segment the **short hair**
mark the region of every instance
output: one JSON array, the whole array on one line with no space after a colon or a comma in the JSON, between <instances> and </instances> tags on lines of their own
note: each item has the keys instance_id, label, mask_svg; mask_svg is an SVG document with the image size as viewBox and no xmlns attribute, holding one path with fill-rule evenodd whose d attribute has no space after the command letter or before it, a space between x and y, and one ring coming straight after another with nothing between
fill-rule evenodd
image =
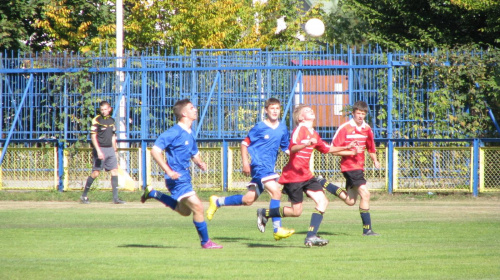
<instances>
[{"instance_id":1,"label":"short hair","mask_svg":"<svg viewBox=\"0 0 500 280\"><path fill-rule=\"evenodd\" d=\"M266 99L265 106L266 110L269 106L274 105L276 104L281 105L280 102L280 100L276 98L272 98L272 97L267 100Z\"/></svg>"},{"instance_id":2,"label":"short hair","mask_svg":"<svg viewBox=\"0 0 500 280\"><path fill-rule=\"evenodd\" d=\"M352 110L353 114L356 110L363 111L367 113L369 112L369 108L366 102L362 101L359 101L355 102L352 108Z\"/></svg>"},{"instance_id":3,"label":"short hair","mask_svg":"<svg viewBox=\"0 0 500 280\"><path fill-rule=\"evenodd\" d=\"M175 117L179 120L183 117L182 112L185 107L192 102L188 99L183 99L178 101L174 104L174 105L173 109Z\"/></svg>"},{"instance_id":4,"label":"short hair","mask_svg":"<svg viewBox=\"0 0 500 280\"><path fill-rule=\"evenodd\" d=\"M109 102L107 101L101 101L99 106L101 107L106 105L111 106Z\"/></svg>"},{"instance_id":5,"label":"short hair","mask_svg":"<svg viewBox=\"0 0 500 280\"><path fill-rule=\"evenodd\" d=\"M293 111L293 121L295 126L298 126L301 121L300 119L302 111L304 108L308 108L309 106L304 104L300 104L296 106Z\"/></svg>"}]
</instances>

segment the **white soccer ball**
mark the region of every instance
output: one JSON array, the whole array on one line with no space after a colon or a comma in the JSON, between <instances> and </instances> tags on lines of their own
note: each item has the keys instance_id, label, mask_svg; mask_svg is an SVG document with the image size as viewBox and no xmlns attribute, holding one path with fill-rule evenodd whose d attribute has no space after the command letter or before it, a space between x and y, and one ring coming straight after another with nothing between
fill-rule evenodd
<instances>
[{"instance_id":1,"label":"white soccer ball","mask_svg":"<svg viewBox=\"0 0 500 280\"><path fill-rule=\"evenodd\" d=\"M307 21L304 28L306 33L310 36L313 37L319 37L323 35L325 30L325 26L322 20L321 20L317 18L312 18Z\"/></svg>"}]
</instances>

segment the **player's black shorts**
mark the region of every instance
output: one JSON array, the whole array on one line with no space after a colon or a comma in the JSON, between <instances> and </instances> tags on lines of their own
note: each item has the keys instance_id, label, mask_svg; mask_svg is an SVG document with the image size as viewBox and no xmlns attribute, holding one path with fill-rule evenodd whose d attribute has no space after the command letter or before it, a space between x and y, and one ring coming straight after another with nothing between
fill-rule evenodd
<instances>
[{"instance_id":1,"label":"player's black shorts","mask_svg":"<svg viewBox=\"0 0 500 280\"><path fill-rule=\"evenodd\" d=\"M353 171L348 171L342 172L344 177L346 178L346 189L353 187L358 187L366 184L366 180L364 177L364 171L362 170L351 170Z\"/></svg>"},{"instance_id":2,"label":"player's black shorts","mask_svg":"<svg viewBox=\"0 0 500 280\"><path fill-rule=\"evenodd\" d=\"M284 184L284 189L283 187L284 192L288 195L291 202L294 203L299 203L303 202L304 197L304 193L308 190L315 191L323 191L323 187L322 186L316 179L317 178L313 178L305 182L300 182L288 183Z\"/></svg>"}]
</instances>

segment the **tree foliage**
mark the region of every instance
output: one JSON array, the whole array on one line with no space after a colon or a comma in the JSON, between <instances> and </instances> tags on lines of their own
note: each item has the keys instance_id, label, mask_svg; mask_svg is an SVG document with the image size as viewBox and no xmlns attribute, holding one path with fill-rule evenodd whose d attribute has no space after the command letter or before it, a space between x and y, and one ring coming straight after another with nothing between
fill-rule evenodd
<instances>
[{"instance_id":1,"label":"tree foliage","mask_svg":"<svg viewBox=\"0 0 500 280\"><path fill-rule=\"evenodd\" d=\"M9 0L0 2L0 51L9 50L18 50L27 51L32 50L36 51L41 49L40 45L43 40L39 35L44 33L34 25L34 20L40 16L42 9L45 5L46 0Z\"/></svg>"},{"instance_id":2,"label":"tree foliage","mask_svg":"<svg viewBox=\"0 0 500 280\"><path fill-rule=\"evenodd\" d=\"M488 113L490 108L496 113L497 121L500 116L500 67L500 51L493 49L479 53L472 51L472 47L468 46L431 54L409 56L413 68L418 67L421 73L418 79L412 79L411 84L415 86L415 90L434 89L429 91L425 100L412 100L412 107L421 108L431 114L434 121L431 128L434 132L427 137L436 138L466 138L499 137ZM417 114L409 116L411 120L422 120L421 116L417 110ZM428 129L431 127L421 127L416 129Z\"/></svg>"},{"instance_id":3,"label":"tree foliage","mask_svg":"<svg viewBox=\"0 0 500 280\"><path fill-rule=\"evenodd\" d=\"M185 50L196 48L214 49L235 48L278 48L284 45L303 49L308 44L312 44L316 42L308 41L302 42L295 37L301 30L302 15L297 8L299 1L295 0L289 0L269 1L265 4L257 2L253 5L251 1L243 0L221 0L217 1L207 0L194 1L188 0L158 0L146 5L136 1L126 21L126 48L140 50L149 47L179 47ZM277 34L275 33L278 19L284 15L287 25L287 29ZM319 14L317 10L311 14Z\"/></svg>"},{"instance_id":4,"label":"tree foliage","mask_svg":"<svg viewBox=\"0 0 500 280\"><path fill-rule=\"evenodd\" d=\"M300 41L296 35L305 34L301 27L309 17L323 17L322 12L317 8L305 13L298 9L300 0L280 0L257 2L246 0L201 0L197 1L187 0L165 0L143 1L123 0L124 19L124 45L125 49L141 51L150 48L177 48L188 50L195 48L279 48L286 47L301 49L321 43L317 40ZM102 0L10 0L0 5L0 50L25 50L76 51L85 52L91 50L96 51L104 45L113 50L116 45L115 39L116 25L115 3ZM288 28L276 34L277 20L284 16Z\"/></svg>"},{"instance_id":5,"label":"tree foliage","mask_svg":"<svg viewBox=\"0 0 500 280\"><path fill-rule=\"evenodd\" d=\"M109 5L109 1L99 0L94 0L90 1L84 0L74 0L70 1L64 0L48 0L40 17L35 19L34 26L44 32L38 35L46 38L46 49L61 51L65 50L86 52L92 49L93 43L95 44L100 35L99 30L105 29L110 26L114 26L115 20L115 15L111 11L113 7Z\"/></svg>"},{"instance_id":6,"label":"tree foliage","mask_svg":"<svg viewBox=\"0 0 500 280\"><path fill-rule=\"evenodd\" d=\"M344 0L340 2L341 12L331 16L330 21L338 22L345 28L344 32L353 34L347 38L349 43L370 43L377 44L390 49L422 49L440 47L453 47L470 44L476 44L483 47L494 46L500 46L498 35L500 23L500 3L487 0L479 1L459 0L453 1L431 0L422 1L400 0L395 1L385 0L378 1L364 0Z\"/></svg>"}]
</instances>

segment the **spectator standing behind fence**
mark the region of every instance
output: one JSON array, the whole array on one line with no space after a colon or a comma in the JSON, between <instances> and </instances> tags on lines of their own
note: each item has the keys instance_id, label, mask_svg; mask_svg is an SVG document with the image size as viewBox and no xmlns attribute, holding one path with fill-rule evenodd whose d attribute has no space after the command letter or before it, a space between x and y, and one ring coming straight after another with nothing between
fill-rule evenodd
<instances>
[{"instance_id":1,"label":"spectator standing behind fence","mask_svg":"<svg viewBox=\"0 0 500 280\"><path fill-rule=\"evenodd\" d=\"M370 203L370 193L366 185L366 180L364 176L365 148L366 148L374 164L375 168L380 168L380 163L377 159L373 132L370 126L364 120L369 110L367 103L363 101L357 101L353 106L353 118L339 127L333 138L332 145L337 147L349 144L356 140L358 144L357 147L358 151L357 155L347 156L343 156L341 160L341 170L346 180L346 187L347 191L332 184L321 178L320 182L328 191L337 196L349 206L355 205L358 195L361 197L359 207L361 217L363 226L363 236L375 236L379 235L372 230L369 201Z\"/></svg>"},{"instance_id":2,"label":"spectator standing behind fence","mask_svg":"<svg viewBox=\"0 0 500 280\"><path fill-rule=\"evenodd\" d=\"M265 110L267 117L265 120L258 123L250 129L247 136L242 142L240 148L242 158L243 172L246 176L252 176L251 181L247 184L248 192L244 195L235 195L224 197L211 196L209 208L207 210L207 219L211 221L218 208L225 206L238 206L242 205L249 206L253 204L262 193L264 189L268 191L271 197L270 208L280 208L281 187L277 182L279 176L274 169L280 147L288 155L289 134L288 129L284 123L279 121L281 110L280 101L275 98L269 98L265 103ZM277 241L291 236L295 231L281 226L281 217L273 217L274 239ZM265 227L258 227L261 232L265 232ZM248 157L249 153L251 158L251 164L249 164Z\"/></svg>"},{"instance_id":3,"label":"spectator standing behind fence","mask_svg":"<svg viewBox=\"0 0 500 280\"><path fill-rule=\"evenodd\" d=\"M190 162L191 160L203 171L207 169L206 163L202 160L191 128L193 121L197 119L198 111L188 99L184 99L176 102L173 108L178 123L160 135L155 142L151 152L153 158L165 173L166 188L170 191L171 195L165 194L147 186L141 198L143 204L148 198L153 198L161 202L184 217L193 214L193 221L201 242L202 249L219 249L223 247L213 242L209 238L207 225L204 219L204 213L203 204L195 192L192 187L190 169ZM164 150L166 154L166 162L163 154Z\"/></svg>"},{"instance_id":4,"label":"spectator standing behind fence","mask_svg":"<svg viewBox=\"0 0 500 280\"><path fill-rule=\"evenodd\" d=\"M293 131L289 146L290 154L289 161L285 167L279 180L279 184L284 184L284 190L291 202L291 207L281 207L267 209L261 208L257 210L257 223L266 225L268 217L299 217L302 212L304 193L315 202L315 210L312 214L308 231L304 243L307 246L325 246L329 241L318 236L317 233L328 205L328 200L325 194L322 186L313 175L309 167L312 153L315 149L322 153L333 153L336 155L353 155L358 151L349 151L355 145L355 141L344 147L334 147L327 144L321 139L319 135L313 128L313 123L315 119L315 113L310 107L301 104L296 107L293 112L293 117L294 123L297 127Z\"/></svg>"},{"instance_id":5,"label":"spectator standing behind fence","mask_svg":"<svg viewBox=\"0 0 500 280\"><path fill-rule=\"evenodd\" d=\"M93 182L99 175L101 170L110 171L111 175L111 183L113 195L113 203L118 204L124 204L125 202L118 198L118 166L116 154L117 148L115 131L116 132L115 120L111 116L112 109L110 105L107 101L102 101L100 104L100 114L95 117L92 121L91 132L91 139L93 147L93 162L92 173L88 178L82 195L80 199L82 203L89 204L88 192L90 189Z\"/></svg>"}]
</instances>

